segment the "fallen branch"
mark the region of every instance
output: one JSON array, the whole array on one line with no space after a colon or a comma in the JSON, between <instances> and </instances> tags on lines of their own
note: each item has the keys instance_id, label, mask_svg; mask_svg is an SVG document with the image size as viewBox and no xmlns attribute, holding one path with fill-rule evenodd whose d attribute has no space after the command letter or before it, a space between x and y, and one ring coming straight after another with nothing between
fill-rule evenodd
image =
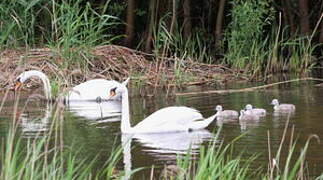
<instances>
[{"instance_id":1,"label":"fallen branch","mask_svg":"<svg viewBox=\"0 0 323 180\"><path fill-rule=\"evenodd\" d=\"M174 95L179 96L187 96L192 95L209 94L224 94L228 93L245 92L253 91L255 90L262 89L274 86L276 85L288 83L302 81L323 81L323 79L318 78L314 78L311 77L307 78L303 78L290 80L286 81L278 82L270 84L259 86L247 88L237 89L218 90L205 91L201 92L193 92L181 93L177 93Z\"/></svg>"}]
</instances>

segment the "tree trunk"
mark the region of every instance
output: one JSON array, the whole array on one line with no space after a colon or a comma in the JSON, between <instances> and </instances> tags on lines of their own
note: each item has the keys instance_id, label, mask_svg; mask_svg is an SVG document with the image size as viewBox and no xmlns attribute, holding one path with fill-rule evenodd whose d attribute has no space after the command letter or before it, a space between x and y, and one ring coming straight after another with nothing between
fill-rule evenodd
<instances>
[{"instance_id":1,"label":"tree trunk","mask_svg":"<svg viewBox=\"0 0 323 180\"><path fill-rule=\"evenodd\" d=\"M296 32L296 28L295 25L293 12L292 12L290 0L283 0L282 2L283 8L285 12L284 13L286 16L288 20L288 23L290 27L290 33L291 37L294 36L295 32Z\"/></svg>"},{"instance_id":2,"label":"tree trunk","mask_svg":"<svg viewBox=\"0 0 323 180\"><path fill-rule=\"evenodd\" d=\"M309 19L308 12L308 0L299 0L300 23L300 29L301 35L306 36L304 35L308 35L310 31Z\"/></svg>"},{"instance_id":3,"label":"tree trunk","mask_svg":"<svg viewBox=\"0 0 323 180\"><path fill-rule=\"evenodd\" d=\"M223 16L224 15L223 12L224 12L225 0L220 0L219 5L216 21L215 34L215 45L216 49L220 49L220 46L222 38L222 32Z\"/></svg>"},{"instance_id":4,"label":"tree trunk","mask_svg":"<svg viewBox=\"0 0 323 180\"><path fill-rule=\"evenodd\" d=\"M191 28L192 28L191 24L190 7L190 0L184 0L183 4L184 18L183 26L184 28L184 37L187 38L191 35Z\"/></svg>"},{"instance_id":5,"label":"tree trunk","mask_svg":"<svg viewBox=\"0 0 323 180\"><path fill-rule=\"evenodd\" d=\"M151 48L153 37L152 38L153 34L153 29L155 21L155 8L156 0L150 0L149 14L150 14L148 27L146 28L148 28L147 33L147 38L145 44L145 52L149 53L151 52Z\"/></svg>"},{"instance_id":6,"label":"tree trunk","mask_svg":"<svg viewBox=\"0 0 323 180\"><path fill-rule=\"evenodd\" d=\"M131 47L132 45L133 38L134 34L134 0L128 0L127 12L126 23L126 30L125 35L126 33L125 44L126 46Z\"/></svg>"}]
</instances>

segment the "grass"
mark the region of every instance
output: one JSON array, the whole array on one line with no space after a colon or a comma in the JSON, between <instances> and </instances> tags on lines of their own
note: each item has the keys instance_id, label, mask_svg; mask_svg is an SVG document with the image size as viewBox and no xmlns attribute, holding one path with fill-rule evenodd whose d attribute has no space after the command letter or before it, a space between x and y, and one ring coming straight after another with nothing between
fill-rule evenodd
<instances>
[{"instance_id":1,"label":"grass","mask_svg":"<svg viewBox=\"0 0 323 180\"><path fill-rule=\"evenodd\" d=\"M0 171L0 179L83 179L115 179L115 177L121 178L123 174L122 170L116 174L115 168L118 161L119 162L122 152L122 148L119 147L113 150L103 167L97 170L94 165L97 158L93 158L81 156L80 148L79 145L73 145L69 147L64 146L60 131L62 131L61 122L63 119L61 116L64 106L58 104L54 104L55 108L51 112L51 122L50 129L48 132L36 134L35 136L26 139L17 132L20 121L20 117L16 117L15 112L13 112L13 122L11 127L1 142L1 148L0 152L1 156L0 161L1 166ZM15 109L18 110L18 100L15 104Z\"/></svg>"},{"instance_id":2,"label":"grass","mask_svg":"<svg viewBox=\"0 0 323 180\"><path fill-rule=\"evenodd\" d=\"M266 167L255 167L253 164L257 159L260 154L255 154L248 157L244 156L244 152L240 149L238 153L236 153L237 149L233 146L237 142L242 135L226 145L222 142L219 145L212 141L207 147L201 146L197 160L193 160L189 152L184 157L180 155L177 159L177 171L170 176L169 177L165 170L161 176L165 179L169 179L188 180L192 179L196 180L213 179L237 179L241 180L246 179L259 179L282 180L305 179L312 179L314 178L309 176L307 167L306 158L307 151L311 140L314 139L319 140L317 136L315 135L310 136L298 154L296 146L298 142L294 135L294 127L291 128L290 134L287 132L289 124L289 120L287 120L283 135L280 142L280 146L277 149L274 156L271 147L270 134L268 130L268 166L266 171ZM286 144L289 144L286 157L282 155L282 149L285 148ZM322 175L316 178L317 179L322 179ZM290 140L286 139L286 135L290 137Z\"/></svg>"},{"instance_id":3,"label":"grass","mask_svg":"<svg viewBox=\"0 0 323 180\"><path fill-rule=\"evenodd\" d=\"M64 106L58 102L54 104L46 104L53 108L51 110L50 130L45 133L40 133L32 138L24 138L18 131L21 122L17 112L19 103L17 99L14 106L12 125L1 142L0 156L0 179L106 179L120 179L126 175L132 175L140 169L132 170L129 174L122 171L117 172L116 167L122 156L122 148L116 145L106 162L98 168L95 164L99 157L92 158L80 155L82 149L77 145L65 146L62 139L62 126ZM207 146L201 146L199 153L196 157L191 155L189 149L186 155L177 157L177 166L179 170L173 177L166 177L169 179L192 179L196 180L203 179L271 179L279 180L298 179L311 179L308 173L306 158L307 151L311 140L319 138L314 135L310 136L300 151L296 146L299 143L294 136L294 128L289 126L289 119L288 117L285 127L279 146L276 150L272 149L269 130L268 133L268 167L258 167L255 169L254 163L260 154L256 154L246 157L244 151L240 149L236 149L234 145L243 135L236 138L227 144L222 141L213 141ZM287 155L282 155L282 149L287 149ZM23 107L28 107L28 99ZM218 139L219 131L215 139ZM290 140L285 138L290 136Z\"/></svg>"},{"instance_id":4,"label":"grass","mask_svg":"<svg viewBox=\"0 0 323 180\"><path fill-rule=\"evenodd\" d=\"M60 133L54 130L59 128L59 118L54 118L62 110L58 107L53 113L54 120L48 136L40 136L36 138L23 139L17 133L17 123L9 131L1 145L1 156L0 161L1 165L0 179L103 179L108 179L121 178L125 173L121 171L116 174L115 168L122 155L122 149L118 148L111 152L110 157L103 166L99 168L94 165L97 158L91 159L85 157L79 158L80 150L70 150L76 147L65 147L60 140ZM318 137L312 136L308 139L300 153L296 155L296 147L297 141L293 140L293 128L291 132L291 136L287 157L282 159L281 151L287 143L286 136L288 123L286 123L286 127L279 147L274 158L271 153L270 140L268 140L269 157L268 172L264 171L262 166L255 170L252 163L257 160L258 155L253 155L248 158L244 157L244 152L235 153L234 143L239 141L240 136L230 143L226 145L222 142L220 144L215 141L206 146L200 147L198 158L192 158L189 149L187 155L182 156L178 156L177 165L180 169L175 176L166 178L171 179L192 179L196 180L203 179L273 179L281 180L294 179L309 179L306 169L306 161L305 159L310 140Z\"/></svg>"}]
</instances>

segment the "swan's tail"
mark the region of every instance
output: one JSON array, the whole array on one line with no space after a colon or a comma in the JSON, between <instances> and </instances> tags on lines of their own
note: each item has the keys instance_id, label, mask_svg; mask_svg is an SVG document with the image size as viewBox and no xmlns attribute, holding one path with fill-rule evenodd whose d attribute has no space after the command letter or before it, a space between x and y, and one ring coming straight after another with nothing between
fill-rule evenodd
<instances>
[{"instance_id":1,"label":"swan's tail","mask_svg":"<svg viewBox=\"0 0 323 180\"><path fill-rule=\"evenodd\" d=\"M191 130L195 130L207 128L206 127L215 120L218 115L217 113L214 115L210 116L210 117L200 121L197 121L193 122L191 126L190 127Z\"/></svg>"}]
</instances>

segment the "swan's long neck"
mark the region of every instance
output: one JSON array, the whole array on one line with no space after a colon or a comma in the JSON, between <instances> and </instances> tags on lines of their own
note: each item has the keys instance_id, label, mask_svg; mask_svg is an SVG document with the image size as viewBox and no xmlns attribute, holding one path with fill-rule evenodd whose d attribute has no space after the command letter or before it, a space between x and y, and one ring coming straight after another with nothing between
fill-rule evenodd
<instances>
[{"instance_id":1,"label":"swan's long neck","mask_svg":"<svg viewBox=\"0 0 323 180\"><path fill-rule=\"evenodd\" d=\"M22 80L21 81L23 82L31 77L39 77L37 78L41 79L42 83L43 83L44 91L46 99L51 100L51 88L50 83L48 78L44 73L37 71L31 70L33 71L30 71L24 72L24 75Z\"/></svg>"},{"instance_id":2,"label":"swan's long neck","mask_svg":"<svg viewBox=\"0 0 323 180\"><path fill-rule=\"evenodd\" d=\"M129 106L128 91L126 88L122 94L122 110L121 127L121 132L124 133L131 133L132 129L130 125L129 112Z\"/></svg>"},{"instance_id":3,"label":"swan's long neck","mask_svg":"<svg viewBox=\"0 0 323 180\"><path fill-rule=\"evenodd\" d=\"M193 122L190 126L189 128L193 130L203 129L207 127L210 123L214 121L215 119L219 114L219 112L217 112L217 113L211 116L210 117L200 121Z\"/></svg>"}]
</instances>

